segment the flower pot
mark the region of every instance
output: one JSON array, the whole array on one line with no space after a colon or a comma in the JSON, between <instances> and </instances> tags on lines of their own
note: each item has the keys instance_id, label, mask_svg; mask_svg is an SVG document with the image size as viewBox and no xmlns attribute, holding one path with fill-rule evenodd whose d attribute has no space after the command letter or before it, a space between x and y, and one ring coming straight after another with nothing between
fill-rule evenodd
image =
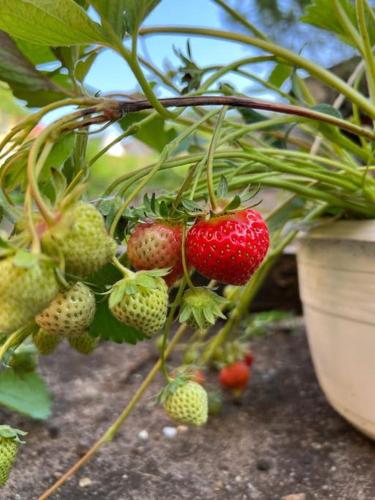
<instances>
[{"instance_id":1,"label":"flower pot","mask_svg":"<svg viewBox=\"0 0 375 500\"><path fill-rule=\"evenodd\" d=\"M332 406L345 418L369 437L375 440L375 235L375 221L339 221L313 230L300 240L297 257L301 297L303 304L309 343L315 368L321 387Z\"/></svg>"}]
</instances>

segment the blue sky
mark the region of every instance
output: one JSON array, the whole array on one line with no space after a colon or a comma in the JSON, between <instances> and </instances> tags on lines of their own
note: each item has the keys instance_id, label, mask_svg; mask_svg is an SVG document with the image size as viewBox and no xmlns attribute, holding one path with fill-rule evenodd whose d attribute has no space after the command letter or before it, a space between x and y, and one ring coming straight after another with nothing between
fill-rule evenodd
<instances>
[{"instance_id":1,"label":"blue sky","mask_svg":"<svg viewBox=\"0 0 375 500\"><path fill-rule=\"evenodd\" d=\"M164 24L199 26L222 27L220 9L214 3L207 0L162 0L147 19L145 24L152 25ZM136 81L124 61L112 51L107 50L99 57L87 78L87 83L104 92L115 90L133 90L136 86ZM249 48L238 44L205 39L194 36L191 40L192 55L200 64L204 65L229 62L249 54ZM161 68L166 59L177 61L173 51L173 45L185 50L187 37L183 36L172 36L163 35L159 36L151 36L144 42L148 52L154 64ZM142 49L143 41L139 47ZM241 78L236 80L240 82Z\"/></svg>"}]
</instances>

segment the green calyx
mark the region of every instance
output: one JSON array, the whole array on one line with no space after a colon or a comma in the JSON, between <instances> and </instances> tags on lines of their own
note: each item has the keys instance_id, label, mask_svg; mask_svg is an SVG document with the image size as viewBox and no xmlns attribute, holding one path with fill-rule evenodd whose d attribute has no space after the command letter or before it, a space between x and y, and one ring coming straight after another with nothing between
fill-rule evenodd
<instances>
[{"instance_id":1,"label":"green calyx","mask_svg":"<svg viewBox=\"0 0 375 500\"><path fill-rule=\"evenodd\" d=\"M219 318L226 319L220 307L227 301L211 290L203 287L198 288L193 288L186 291L183 297L179 319L180 323L187 322L192 326L197 327L200 329L205 329L215 324L217 319Z\"/></svg>"},{"instance_id":2,"label":"green calyx","mask_svg":"<svg viewBox=\"0 0 375 500\"><path fill-rule=\"evenodd\" d=\"M226 343L220 346L214 351L212 359L213 364L219 369L223 367L243 360L246 354L249 350L249 344L236 340L226 342Z\"/></svg>"},{"instance_id":3,"label":"green calyx","mask_svg":"<svg viewBox=\"0 0 375 500\"><path fill-rule=\"evenodd\" d=\"M112 313L120 322L135 328L144 335L149 338L160 331L166 322L168 306L168 288L165 282L160 275L165 273L164 269L155 271L142 271L135 273L129 272L128 276L118 282L113 287L109 299L109 307Z\"/></svg>"},{"instance_id":4,"label":"green calyx","mask_svg":"<svg viewBox=\"0 0 375 500\"><path fill-rule=\"evenodd\" d=\"M27 432L21 430L16 428L12 428L11 426L7 425L0 425L0 437L7 439L12 440L19 444L22 444L26 442L21 439L22 435L23 436L27 435Z\"/></svg>"},{"instance_id":5,"label":"green calyx","mask_svg":"<svg viewBox=\"0 0 375 500\"><path fill-rule=\"evenodd\" d=\"M178 388L183 386L189 381L189 377L185 376L185 374L180 374L174 378L171 378L165 387L161 390L157 396L157 399L159 403L164 404L168 397L172 395L176 392Z\"/></svg>"},{"instance_id":6,"label":"green calyx","mask_svg":"<svg viewBox=\"0 0 375 500\"><path fill-rule=\"evenodd\" d=\"M139 271L135 273L129 270L127 276L113 285L109 299L109 306L111 309L120 303L125 295L135 295L140 292L144 292L148 290L156 290L164 287L164 281L161 277L169 273L169 269L156 269L149 271Z\"/></svg>"}]
</instances>

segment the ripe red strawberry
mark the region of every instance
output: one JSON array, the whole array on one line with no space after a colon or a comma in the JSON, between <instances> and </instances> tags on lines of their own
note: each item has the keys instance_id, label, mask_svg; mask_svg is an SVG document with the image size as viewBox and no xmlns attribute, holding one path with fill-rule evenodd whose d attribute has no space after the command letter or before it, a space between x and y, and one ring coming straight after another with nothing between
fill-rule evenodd
<instances>
[{"instance_id":1,"label":"ripe red strawberry","mask_svg":"<svg viewBox=\"0 0 375 500\"><path fill-rule=\"evenodd\" d=\"M188 263L204 276L210 279L214 279L222 283L234 285L241 285L245 284L264 259L269 246L269 234L267 226L259 212L251 209L247 209L214 217L208 220L201 219L194 224L188 233L186 240L186 254Z\"/></svg>"},{"instance_id":2,"label":"ripe red strawberry","mask_svg":"<svg viewBox=\"0 0 375 500\"><path fill-rule=\"evenodd\" d=\"M169 286L170 286L183 275L181 248L182 242L182 225L161 221L154 221L147 223L141 223L136 226L127 243L128 250L127 251L129 260L133 267L138 270L148 270L166 268L171 268L170 273L163 277Z\"/></svg>"},{"instance_id":3,"label":"ripe red strawberry","mask_svg":"<svg viewBox=\"0 0 375 500\"><path fill-rule=\"evenodd\" d=\"M248 382L250 375L250 370L248 365L244 362L238 362L226 366L221 369L219 375L219 380L222 386L226 388L235 389L244 389Z\"/></svg>"}]
</instances>

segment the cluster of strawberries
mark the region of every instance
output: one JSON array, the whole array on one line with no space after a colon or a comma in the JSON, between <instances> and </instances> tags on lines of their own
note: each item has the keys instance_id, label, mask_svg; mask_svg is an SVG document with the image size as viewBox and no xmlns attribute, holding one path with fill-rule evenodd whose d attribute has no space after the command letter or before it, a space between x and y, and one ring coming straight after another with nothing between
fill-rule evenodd
<instances>
[{"instance_id":1,"label":"cluster of strawberries","mask_svg":"<svg viewBox=\"0 0 375 500\"><path fill-rule=\"evenodd\" d=\"M49 225L36 221L36 231L40 240L41 252L30 252L16 246L11 239L4 246L0 263L0 333L6 336L31 324L40 328L34 330L33 340L41 354L50 354L64 338L79 352L89 354L95 347L98 341L88 333L97 308L95 295L90 287L89 277L107 263L114 262L123 273L123 277L108 289L108 308L117 320L136 329L146 337L151 337L162 329L167 319L169 296L168 287L172 286L186 273L193 268L208 279L236 286L245 284L265 257L270 242L267 226L258 212L248 209L198 218L186 232L182 223L159 219L138 223L125 243L127 247L126 256L134 271L124 267L122 256L116 259L117 243L107 232L102 214L93 205L76 200L56 214L55 222ZM202 425L207 421L208 405L207 394L203 386L190 378L177 377L163 391L162 400L167 413L176 420L185 424ZM201 329L207 328L223 315L221 305L224 299L208 288L190 286L182 298L179 319ZM220 380L224 387L243 388L249 377L249 366L240 362L221 367ZM18 433L8 436L6 428L0 439L16 449Z\"/></svg>"},{"instance_id":2,"label":"cluster of strawberries","mask_svg":"<svg viewBox=\"0 0 375 500\"><path fill-rule=\"evenodd\" d=\"M205 277L226 284L243 285L247 282L264 258L269 247L269 236L268 229L260 213L252 209L246 209L235 212L199 220L188 231L185 244L187 263ZM164 221L154 221L137 225L128 242L128 256L131 264L137 269L171 268L170 273L164 278L170 286L183 274L181 251L182 245L183 226L179 223L174 224Z\"/></svg>"},{"instance_id":3,"label":"cluster of strawberries","mask_svg":"<svg viewBox=\"0 0 375 500\"><path fill-rule=\"evenodd\" d=\"M246 209L236 212L199 220L191 227L183 241L184 230L181 224L162 221L140 223L136 226L127 243L127 252L130 263L137 269L146 270L169 268L169 272L164 279L171 287L183 274L183 254L181 250L184 244L186 259L186 268L194 268L206 278L230 285L244 285L249 279L265 257L269 244L269 236L267 226L259 213L254 210ZM199 372L194 375L194 380L174 379L163 392L161 399L169 416L182 423L193 425L201 425L206 422L209 410L209 397L201 385L203 378ZM185 292L181 305L180 322L186 321L193 326L204 329L214 324L218 317L223 317L220 307L221 298L205 287L194 287ZM222 386L238 392L243 390L248 382L253 359L250 352L243 359L229 362L222 355L219 379Z\"/></svg>"}]
</instances>

